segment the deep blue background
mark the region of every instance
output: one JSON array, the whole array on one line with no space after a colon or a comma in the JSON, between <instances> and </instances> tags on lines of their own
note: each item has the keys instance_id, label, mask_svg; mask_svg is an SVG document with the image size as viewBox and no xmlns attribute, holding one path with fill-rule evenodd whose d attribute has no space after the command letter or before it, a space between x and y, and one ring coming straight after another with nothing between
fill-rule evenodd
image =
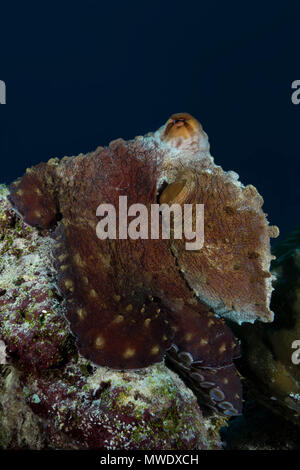
<instances>
[{"instance_id":1,"label":"deep blue background","mask_svg":"<svg viewBox=\"0 0 300 470\"><path fill-rule=\"evenodd\" d=\"M254 184L265 199L264 209L269 215L270 222L279 226L283 236L300 222L299 206L300 140L300 107L291 103L291 82L300 78L300 5L295 2L278 2L168 1L135 2L125 1L105 2L88 0L80 2L0 3L1 25L0 78L7 84L7 105L0 105L0 144L1 168L0 181L9 182L23 173L27 167L50 158L87 152L118 137L131 138L157 128L174 112L188 111L199 119L210 138L211 152L216 162L226 170L232 169L239 173L242 182Z\"/></svg>"}]
</instances>

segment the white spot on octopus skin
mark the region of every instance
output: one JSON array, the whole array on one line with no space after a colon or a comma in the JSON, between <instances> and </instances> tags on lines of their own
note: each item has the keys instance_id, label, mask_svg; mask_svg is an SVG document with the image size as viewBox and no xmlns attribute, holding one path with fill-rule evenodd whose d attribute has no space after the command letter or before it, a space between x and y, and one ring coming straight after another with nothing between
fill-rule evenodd
<instances>
[{"instance_id":1,"label":"white spot on octopus skin","mask_svg":"<svg viewBox=\"0 0 300 470\"><path fill-rule=\"evenodd\" d=\"M133 348L128 347L124 352L123 355L124 358L127 359L134 357L135 353L135 349Z\"/></svg>"}]
</instances>

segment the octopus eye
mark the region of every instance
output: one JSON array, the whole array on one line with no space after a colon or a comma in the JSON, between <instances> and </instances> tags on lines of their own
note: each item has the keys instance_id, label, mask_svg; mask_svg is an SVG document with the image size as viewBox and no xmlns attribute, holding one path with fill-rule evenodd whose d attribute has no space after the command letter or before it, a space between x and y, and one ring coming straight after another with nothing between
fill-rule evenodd
<instances>
[{"instance_id":1,"label":"octopus eye","mask_svg":"<svg viewBox=\"0 0 300 470\"><path fill-rule=\"evenodd\" d=\"M173 124L173 125L177 127L177 128L182 126L185 125L186 122L185 119L181 118L182 119L174 119Z\"/></svg>"},{"instance_id":2,"label":"octopus eye","mask_svg":"<svg viewBox=\"0 0 300 470\"><path fill-rule=\"evenodd\" d=\"M178 113L180 114L175 114L170 117L166 124L165 129L163 136L163 140L169 141L174 138L180 138L187 139L192 137L196 134L202 131L201 125L194 117L189 114L185 113Z\"/></svg>"},{"instance_id":3,"label":"octopus eye","mask_svg":"<svg viewBox=\"0 0 300 470\"><path fill-rule=\"evenodd\" d=\"M185 189L186 185L186 181L184 179L183 181L179 181L169 184L163 191L160 196L160 204L167 203L171 203L175 202L180 203L180 201L186 193Z\"/></svg>"}]
</instances>

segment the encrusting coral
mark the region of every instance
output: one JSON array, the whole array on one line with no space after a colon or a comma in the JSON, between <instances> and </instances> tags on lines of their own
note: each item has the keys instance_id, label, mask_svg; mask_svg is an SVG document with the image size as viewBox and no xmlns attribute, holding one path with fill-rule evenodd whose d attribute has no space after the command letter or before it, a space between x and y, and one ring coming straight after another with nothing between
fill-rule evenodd
<instances>
[{"instance_id":1,"label":"encrusting coral","mask_svg":"<svg viewBox=\"0 0 300 470\"><path fill-rule=\"evenodd\" d=\"M261 320L265 322L274 319L269 307L271 291L270 255L270 237L276 237L279 229L269 226L261 207L264 201L253 186L243 186L234 172L225 172L215 164L210 154L207 136L196 119L185 113L174 115L158 131L126 141L119 139L86 155L53 159L29 169L23 177L10 186L10 201L29 225L52 231L55 242L54 250L58 275L57 280L60 292L64 299L64 309L81 354L96 364L117 369L135 369L145 367L161 361L167 350L171 360L187 375L198 391L206 396L208 404L227 416L239 415L242 407L241 384L233 362L240 352L234 337L220 315L238 322ZM197 251L186 251L183 239L133 239L99 240L96 234L98 205L104 203L119 207L119 196L127 196L129 205L142 204L148 208L159 200L167 204L205 204L205 240L203 248Z\"/></svg>"}]
</instances>

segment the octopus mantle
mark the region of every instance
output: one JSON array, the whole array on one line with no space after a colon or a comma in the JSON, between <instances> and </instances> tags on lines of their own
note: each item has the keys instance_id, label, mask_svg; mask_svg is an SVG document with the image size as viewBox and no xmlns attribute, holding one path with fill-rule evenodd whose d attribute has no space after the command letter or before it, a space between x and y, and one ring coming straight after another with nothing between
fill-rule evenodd
<instances>
[{"instance_id":1,"label":"octopus mantle","mask_svg":"<svg viewBox=\"0 0 300 470\"><path fill-rule=\"evenodd\" d=\"M239 348L230 330L220 316L239 322L272 321L273 315L269 308L271 289L270 260L270 237L278 235L277 227L270 227L261 208L263 200L253 186L243 186L234 172L225 172L215 164L210 154L207 136L198 121L188 114L173 115L158 131L127 141L119 139L88 154L49 160L27 170L26 174L10 186L10 200L29 225L52 230L56 243L54 254L58 272L58 285L65 302L65 312L81 354L95 363L117 369L142 368L162 360L167 350L170 358L208 398L212 406L229 416L237 414L241 411L241 384L232 360L239 356ZM133 239L101 240L96 235L97 218L96 211L100 203L108 203L118 207L119 196L128 196L128 205L140 203L149 208L154 203L204 204L205 217L204 222L205 237L203 249L196 251L185 250L185 239L155 240Z\"/></svg>"}]
</instances>

